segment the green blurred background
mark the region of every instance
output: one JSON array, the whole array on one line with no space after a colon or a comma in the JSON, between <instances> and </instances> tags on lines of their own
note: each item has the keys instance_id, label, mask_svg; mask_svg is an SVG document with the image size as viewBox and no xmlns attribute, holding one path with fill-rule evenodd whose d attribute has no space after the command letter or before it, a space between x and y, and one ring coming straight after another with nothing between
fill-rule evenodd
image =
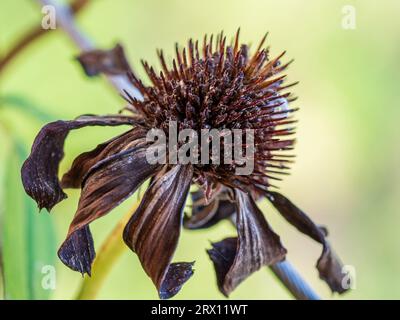
<instances>
[{"instance_id":1,"label":"green blurred background","mask_svg":"<svg viewBox=\"0 0 400 320\"><path fill-rule=\"evenodd\" d=\"M400 99L400 2L396 0L331 1L307 0L201 0L94 0L78 17L79 26L102 48L108 48L118 42L123 44L136 71L143 76L140 59L144 58L157 65L156 48L163 48L170 58L173 54L175 41L184 45L189 37L197 38L223 30L231 37L240 25L242 41L256 44L266 31L270 32L268 43L274 56L287 49L287 58L296 58L288 72L290 81L300 81L293 91L300 98L293 104L300 108L296 150L297 158L290 175L280 185L282 192L306 211L316 222L329 226L331 243L345 264L354 266L356 271L356 288L342 297L332 296L324 283L320 281L314 265L320 253L321 247L294 230L266 203L260 205L289 251L288 258L324 298L357 299L400 299L400 239L399 235L400 161L399 135ZM56 249L64 238L77 205L79 192L67 190L68 199L55 207L50 217L44 212L21 218L20 205L32 206L33 201L23 194L14 142L19 141L20 160L29 149L36 134L46 121L72 118L84 113L104 114L117 112L125 104L102 78L87 79L74 58L79 52L64 33L56 30L36 42L15 59L0 75L0 158L2 235L18 242L18 234L26 237L27 224L44 220L44 226L54 224L55 233L42 241L55 249L45 253L46 261L36 260L35 254L46 247L29 241L45 238L46 230L34 229L24 250L10 254L21 269L20 282L26 271L24 260L28 255L32 268L41 276L41 264L54 261L57 274L56 289L50 292L51 299L72 299L83 277L62 265L56 258ZM195 273L175 299L223 299L217 289L213 267L205 252L211 241L218 241L234 233L227 222L212 229L196 232L183 232L175 259L196 260ZM108 299L156 299L157 293L135 255L127 252L112 270L99 296ZM40 23L42 16L39 6L32 0L0 0L0 57L32 26ZM289 299L290 295L265 267L253 275L233 292L232 299ZM61 173L68 168L76 156L126 128L86 128L71 133L65 147L66 155L61 165ZM133 202L132 197L107 216L93 223L91 227L97 248ZM356 11L356 29L347 30L342 27L344 5L353 5ZM33 109L40 119L30 116ZM3 221L8 209L8 223ZM40 110L51 115L44 117Z\"/></svg>"}]
</instances>

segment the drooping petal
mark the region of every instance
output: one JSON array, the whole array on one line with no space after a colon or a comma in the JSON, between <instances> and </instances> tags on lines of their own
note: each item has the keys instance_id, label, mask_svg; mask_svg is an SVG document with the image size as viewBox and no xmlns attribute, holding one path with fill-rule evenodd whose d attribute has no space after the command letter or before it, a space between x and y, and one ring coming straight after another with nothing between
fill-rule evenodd
<instances>
[{"instance_id":1,"label":"drooping petal","mask_svg":"<svg viewBox=\"0 0 400 320\"><path fill-rule=\"evenodd\" d=\"M346 291L342 284L345 275L342 271L342 263L333 251L326 239L327 232L325 228L318 226L300 209L291 202L291 201L281 194L277 192L269 192L267 196L276 209L282 214L284 218L301 232L307 235L316 241L322 244L323 250L321 255L317 263L317 268L319 272L320 278L327 282L332 292L342 293Z\"/></svg>"},{"instance_id":2,"label":"drooping petal","mask_svg":"<svg viewBox=\"0 0 400 320\"><path fill-rule=\"evenodd\" d=\"M64 174L61 180L60 184L63 189L70 188L80 188L81 186L82 178L91 167L100 160L102 159L101 155L103 154L104 150L118 138L114 138L106 142L102 143L97 146L92 150L81 154L76 158L75 158L69 171Z\"/></svg>"},{"instance_id":3,"label":"drooping petal","mask_svg":"<svg viewBox=\"0 0 400 320\"><path fill-rule=\"evenodd\" d=\"M214 264L216 271L218 285L221 292L227 296L244 280L250 275L265 265L271 265L283 260L286 254L286 249L282 246L279 236L273 232L253 198L246 193L236 189L235 192L235 197L237 208L237 218L236 222L238 233L238 238L228 238L213 244L213 248L207 251Z\"/></svg>"},{"instance_id":4,"label":"drooping petal","mask_svg":"<svg viewBox=\"0 0 400 320\"><path fill-rule=\"evenodd\" d=\"M106 214L136 191L139 186L148 178L157 172L159 166L148 164L145 154L145 148L136 147L134 149L123 151L107 159L91 168L83 183L83 187L77 211L70 226L66 239L59 249L58 254L63 263L72 269L84 273L89 273L94 256L94 250L88 226L94 220L101 217Z\"/></svg>"},{"instance_id":5,"label":"drooping petal","mask_svg":"<svg viewBox=\"0 0 400 320\"><path fill-rule=\"evenodd\" d=\"M112 155L122 151L130 149L143 143L145 135L143 129L137 127L116 137L104 143L100 144L94 149L88 152L85 152L78 156L73 162L69 171L63 175L61 182L61 188L80 188L83 179L91 167L100 161L107 158Z\"/></svg>"},{"instance_id":6,"label":"drooping petal","mask_svg":"<svg viewBox=\"0 0 400 320\"><path fill-rule=\"evenodd\" d=\"M191 230L208 228L213 226L222 220L230 218L236 211L236 205L230 200L226 197L224 193L218 196L208 204L203 203L205 198L203 190L199 190L192 193L192 212L190 217L186 216L184 218L184 227Z\"/></svg>"},{"instance_id":7,"label":"drooping petal","mask_svg":"<svg viewBox=\"0 0 400 320\"><path fill-rule=\"evenodd\" d=\"M109 74L111 75L126 74L132 71L127 60L122 46L118 44L112 49L108 50L97 50L99 49L84 52L78 56L78 60L81 64L87 76L95 76L101 73Z\"/></svg>"},{"instance_id":8,"label":"drooping petal","mask_svg":"<svg viewBox=\"0 0 400 320\"><path fill-rule=\"evenodd\" d=\"M166 172L162 171L154 178L152 183L144 195L140 205L126 226L123 235L125 243L137 254L145 271L152 280L158 290L160 298L167 299L175 295L181 288L184 283L190 278L193 273L192 267L193 263L182 262L178 263L171 263L179 238L182 220L183 211L190 185L193 173L193 168L189 165L178 165Z\"/></svg>"},{"instance_id":9,"label":"drooping petal","mask_svg":"<svg viewBox=\"0 0 400 320\"><path fill-rule=\"evenodd\" d=\"M62 159L64 154L63 150L64 142L70 130L81 128L87 126L114 126L128 124L132 124L132 118L125 116L81 116L75 120L67 121L58 121L50 123L43 127L35 139L31 150L31 154L24 163L21 170L22 181L26 192L30 196L36 201L40 209L45 208L50 211L54 205L66 198L66 195L61 188L59 183L58 176L59 163Z\"/></svg>"},{"instance_id":10,"label":"drooping petal","mask_svg":"<svg viewBox=\"0 0 400 320\"><path fill-rule=\"evenodd\" d=\"M91 266L94 259L96 255L94 244L92 236L90 229L88 225L87 225L73 233L68 240L63 244L62 249L58 254L62 262L72 269L72 270L77 271L83 274L86 273L91 276Z\"/></svg>"}]
</instances>

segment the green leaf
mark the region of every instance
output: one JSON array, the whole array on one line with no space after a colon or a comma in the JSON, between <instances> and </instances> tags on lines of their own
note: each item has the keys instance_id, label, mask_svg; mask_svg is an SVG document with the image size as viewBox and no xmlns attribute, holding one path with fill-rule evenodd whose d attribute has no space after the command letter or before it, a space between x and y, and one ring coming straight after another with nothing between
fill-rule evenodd
<instances>
[{"instance_id":1,"label":"green leaf","mask_svg":"<svg viewBox=\"0 0 400 320\"><path fill-rule=\"evenodd\" d=\"M27 156L26 152L21 144L16 144L9 156L4 179L5 205L3 217L3 254L5 293L5 299L48 299L51 293L51 288L42 284L47 274L49 268L53 268L56 256L55 239L55 234L50 215L44 212L39 214L35 203L25 194L20 177L20 170L23 161Z\"/></svg>"}]
</instances>

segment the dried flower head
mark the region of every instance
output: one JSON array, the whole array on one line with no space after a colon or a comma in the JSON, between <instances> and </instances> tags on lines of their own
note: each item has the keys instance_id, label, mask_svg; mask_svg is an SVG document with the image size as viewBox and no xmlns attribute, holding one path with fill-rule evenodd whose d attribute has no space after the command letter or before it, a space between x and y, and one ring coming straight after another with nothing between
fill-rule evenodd
<instances>
[{"instance_id":1,"label":"dried flower head","mask_svg":"<svg viewBox=\"0 0 400 320\"><path fill-rule=\"evenodd\" d=\"M292 125L295 121L289 116L294 110L289 108L288 103L293 99L289 93L282 93L283 90L295 84L282 86L285 76L279 75L289 64L282 65L280 59L283 54L272 60L268 60L268 50L262 48L266 37L264 37L254 55L250 57L248 45L239 46L238 32L233 46L225 46L226 38L220 33L214 46L212 35L208 42L206 36L201 51L198 42L189 41L188 47L181 50L176 44L176 57L173 61L171 71L168 67L162 51L158 52L162 70L159 74L144 61L143 65L151 81L152 86L146 86L135 75L131 76L132 82L140 91L145 98L143 101L130 97L128 110L142 117L144 126L148 128L160 128L168 132L171 119L178 122L179 130L192 129L199 132L204 129L254 130L254 170L251 175L241 176L235 174L236 163L231 164L205 165L201 163L193 167L195 181L209 190L219 183L231 187L244 187L253 191L265 191L270 184L270 179L280 179L276 176L285 172L291 157L278 152L292 149L294 139L281 139L294 133ZM224 139L221 139L221 154L225 150Z\"/></svg>"},{"instance_id":2,"label":"dried flower head","mask_svg":"<svg viewBox=\"0 0 400 320\"><path fill-rule=\"evenodd\" d=\"M150 177L151 181L138 208L126 225L123 236L125 243L138 255L144 269L156 286L161 298L173 297L193 274L193 263L185 262L172 263L180 232L185 205L191 184L196 184L200 189L192 193L193 203L191 215L185 216L184 225L190 229L210 227L222 219L234 217L238 235L213 244L208 253L214 264L219 290L227 296L237 285L262 266L274 264L285 259L286 251L256 204L257 199L267 198L291 224L323 245L323 251L317 265L320 275L334 291L343 292L341 266L325 239L325 229L317 226L299 209L286 198L272 189L271 181L287 171L291 156L285 153L293 148L294 140L288 137L293 134L293 109L288 106L294 98L284 90L294 84L285 85L282 73L288 65L280 63L283 54L273 59L268 58L268 49L263 48L265 37L251 56L247 45L239 45L239 31L232 44L228 46L222 33L215 39L205 37L202 47L191 39L185 49L176 48L176 57L169 67L161 50L159 54L162 70L158 73L144 61L143 65L152 83L146 86L130 69L120 46L108 51L85 52L79 59L88 74L128 72L132 83L142 95L142 99L135 98L126 89L125 98L129 103L126 114L107 116L83 116L71 121L59 121L48 124L39 133L33 145L31 154L22 167L22 178L26 192L43 208L50 209L67 196L61 188L82 188L79 204L67 236L57 253L64 264L76 271L90 274L95 252L89 226L92 221L106 214L135 192ZM254 129L254 169L250 175L238 175L235 170L241 163L178 163L152 164L147 161L146 150L151 144L146 138L147 132L155 127L168 133L170 121L176 121L179 132L188 128L199 132L203 129ZM130 125L130 130L78 156L60 182L57 177L65 138L70 130L93 125L107 126ZM228 147L222 142L220 153ZM248 146L243 142L243 150Z\"/></svg>"}]
</instances>

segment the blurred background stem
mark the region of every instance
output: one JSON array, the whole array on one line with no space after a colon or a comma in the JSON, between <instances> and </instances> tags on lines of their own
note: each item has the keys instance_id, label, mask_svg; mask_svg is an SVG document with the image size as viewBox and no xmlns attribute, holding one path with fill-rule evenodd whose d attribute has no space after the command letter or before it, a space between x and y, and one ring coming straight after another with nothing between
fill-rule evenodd
<instances>
[{"instance_id":1,"label":"blurred background stem","mask_svg":"<svg viewBox=\"0 0 400 320\"><path fill-rule=\"evenodd\" d=\"M34 26L15 43L15 44L4 56L0 57L0 75L8 64L12 61L23 51L31 44L44 35L49 34L48 30L44 29L40 25ZM89 2L89 0L73 0L69 6L70 8L70 12L74 15L79 13L83 9L84 9Z\"/></svg>"}]
</instances>

